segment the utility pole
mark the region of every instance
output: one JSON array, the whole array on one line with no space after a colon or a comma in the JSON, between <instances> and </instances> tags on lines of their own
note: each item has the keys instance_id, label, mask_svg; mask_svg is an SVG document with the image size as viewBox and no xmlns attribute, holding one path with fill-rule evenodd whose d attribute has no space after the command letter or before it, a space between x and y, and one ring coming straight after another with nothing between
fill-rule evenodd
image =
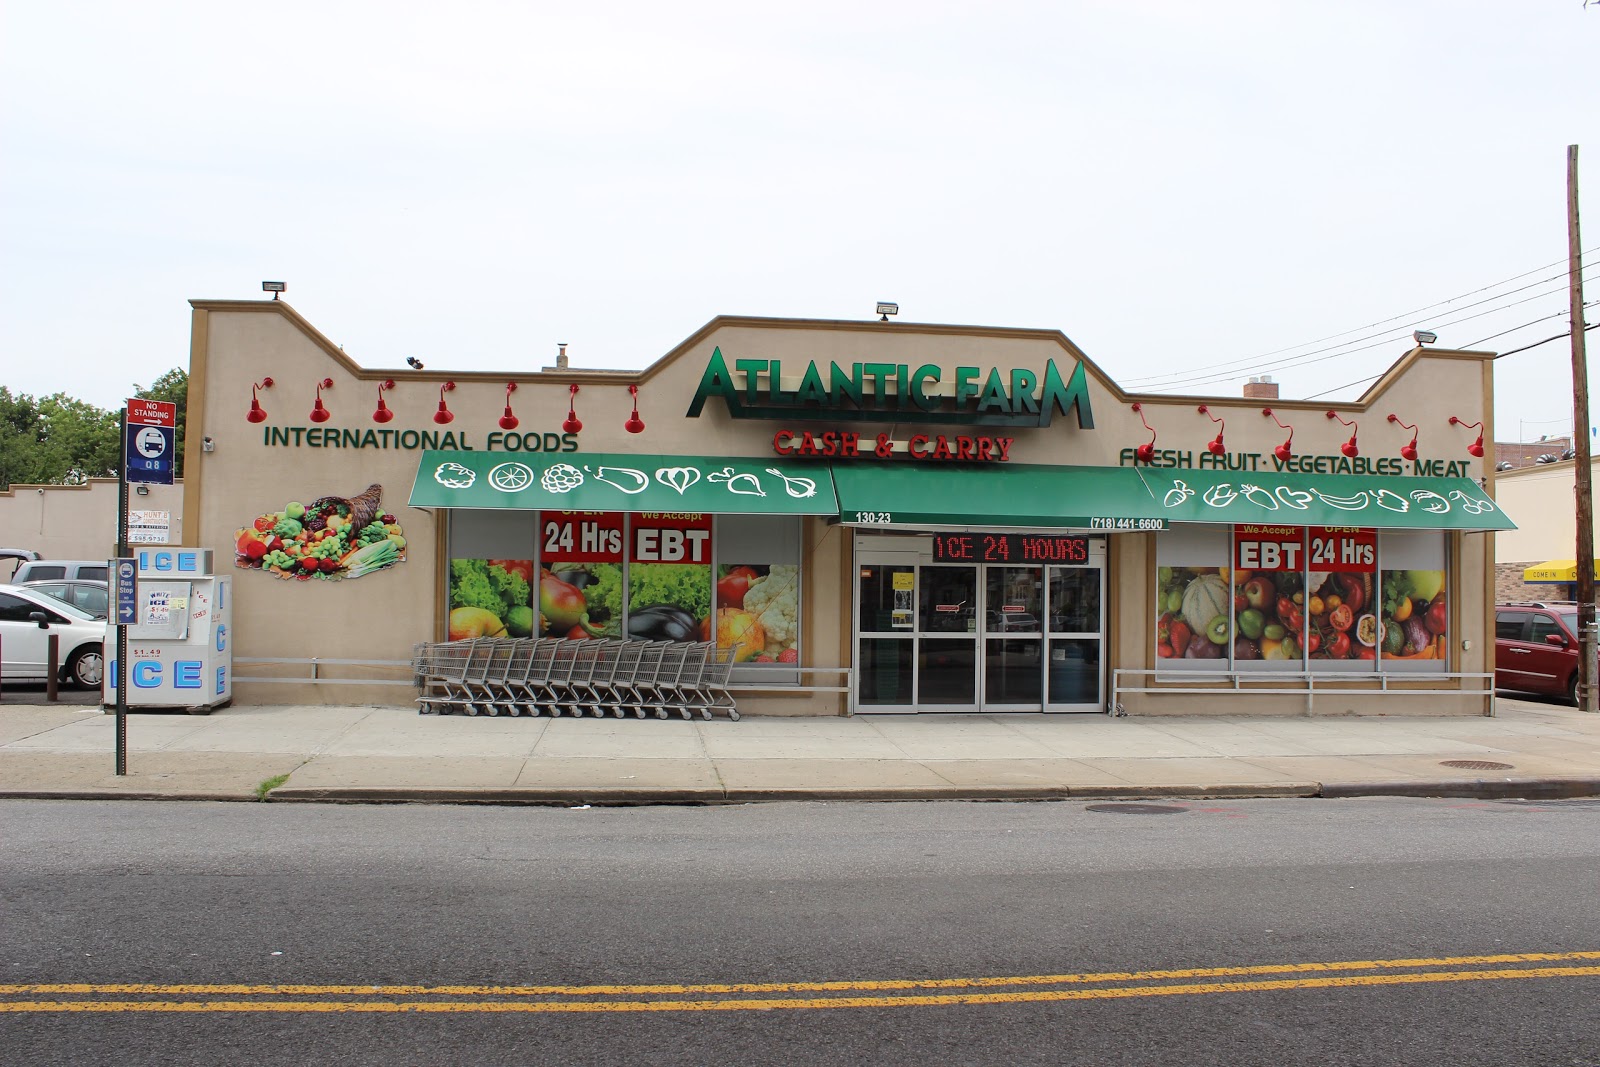
<instances>
[{"instance_id":1,"label":"utility pole","mask_svg":"<svg viewBox=\"0 0 1600 1067\"><path fill-rule=\"evenodd\" d=\"M1591 438L1587 380L1582 263L1578 199L1578 145L1567 148L1567 205L1568 209L1571 346L1575 403L1574 416L1577 587L1580 648L1579 677L1580 707L1591 714L1600 710L1600 679L1596 679L1597 645L1594 569L1594 533L1591 467Z\"/></svg>"}]
</instances>

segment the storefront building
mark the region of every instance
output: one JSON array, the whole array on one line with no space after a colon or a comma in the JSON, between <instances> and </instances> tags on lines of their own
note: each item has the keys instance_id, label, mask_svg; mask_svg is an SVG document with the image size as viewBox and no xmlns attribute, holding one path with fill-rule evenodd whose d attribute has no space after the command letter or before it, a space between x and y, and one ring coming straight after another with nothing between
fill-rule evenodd
<instances>
[{"instance_id":1,"label":"storefront building","mask_svg":"<svg viewBox=\"0 0 1600 1067\"><path fill-rule=\"evenodd\" d=\"M1154 714L1482 714L1491 709L1493 532L1513 525L1493 499L1493 473L1470 446L1492 416L1492 354L1420 349L1406 353L1355 405L1275 400L1126 394L1058 331L720 317L638 373L551 367L483 373L364 369L283 302L194 301L184 538L238 567L235 585L235 696L255 702L403 702L415 643L480 636L710 640L738 649L741 712L802 715L1060 712Z\"/></svg>"}]
</instances>

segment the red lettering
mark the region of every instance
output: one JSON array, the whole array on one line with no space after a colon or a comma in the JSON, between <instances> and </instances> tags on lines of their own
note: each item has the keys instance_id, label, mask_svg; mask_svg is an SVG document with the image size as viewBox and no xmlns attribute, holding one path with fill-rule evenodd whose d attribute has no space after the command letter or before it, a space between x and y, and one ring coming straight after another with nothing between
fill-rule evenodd
<instances>
[{"instance_id":1,"label":"red lettering","mask_svg":"<svg viewBox=\"0 0 1600 1067\"><path fill-rule=\"evenodd\" d=\"M991 458L991 452L993 445L992 439L985 437L980 437L977 441L977 458L982 461L989 461Z\"/></svg>"},{"instance_id":2,"label":"red lettering","mask_svg":"<svg viewBox=\"0 0 1600 1067\"><path fill-rule=\"evenodd\" d=\"M936 445L932 455L933 459L947 460L952 458L953 454L946 437L941 434L936 438Z\"/></svg>"},{"instance_id":3,"label":"red lettering","mask_svg":"<svg viewBox=\"0 0 1600 1067\"><path fill-rule=\"evenodd\" d=\"M1008 461L1009 448L1015 439L1002 437L994 439L1000 451L999 457L999 461L1004 462Z\"/></svg>"},{"instance_id":4,"label":"red lettering","mask_svg":"<svg viewBox=\"0 0 1600 1067\"><path fill-rule=\"evenodd\" d=\"M840 456L854 458L858 456L859 433L849 432L840 432Z\"/></svg>"},{"instance_id":5,"label":"red lettering","mask_svg":"<svg viewBox=\"0 0 1600 1067\"><path fill-rule=\"evenodd\" d=\"M924 449L928 442L928 435L918 434L912 436L908 443L908 451L913 458L918 459L923 459L928 458L928 454L920 449Z\"/></svg>"},{"instance_id":6,"label":"red lettering","mask_svg":"<svg viewBox=\"0 0 1600 1067\"><path fill-rule=\"evenodd\" d=\"M822 454L830 457L837 454L837 433L830 431L821 435L820 441L822 449Z\"/></svg>"},{"instance_id":7,"label":"red lettering","mask_svg":"<svg viewBox=\"0 0 1600 1067\"><path fill-rule=\"evenodd\" d=\"M820 452L812 435L809 431L803 433L802 440L799 451L800 454L806 456L814 456L819 454Z\"/></svg>"},{"instance_id":8,"label":"red lettering","mask_svg":"<svg viewBox=\"0 0 1600 1067\"><path fill-rule=\"evenodd\" d=\"M773 447L775 452L780 455L791 455L795 450L792 445L793 435L791 431L782 428L773 435Z\"/></svg>"},{"instance_id":9,"label":"red lettering","mask_svg":"<svg viewBox=\"0 0 1600 1067\"><path fill-rule=\"evenodd\" d=\"M974 458L974 454L973 449L974 443L972 438L965 435L961 435L957 437L957 458L965 460Z\"/></svg>"}]
</instances>

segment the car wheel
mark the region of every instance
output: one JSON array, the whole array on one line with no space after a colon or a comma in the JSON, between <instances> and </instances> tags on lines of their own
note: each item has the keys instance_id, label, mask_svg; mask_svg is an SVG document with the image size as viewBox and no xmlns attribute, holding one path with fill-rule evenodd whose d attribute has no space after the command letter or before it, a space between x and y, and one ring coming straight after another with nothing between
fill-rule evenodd
<instances>
[{"instance_id":1,"label":"car wheel","mask_svg":"<svg viewBox=\"0 0 1600 1067\"><path fill-rule=\"evenodd\" d=\"M104 665L101 646L87 646L74 652L66 667L67 678L75 685L84 689L96 689L101 687L103 677Z\"/></svg>"},{"instance_id":2,"label":"car wheel","mask_svg":"<svg viewBox=\"0 0 1600 1067\"><path fill-rule=\"evenodd\" d=\"M1579 704L1578 690L1579 682L1578 675L1575 671L1569 680L1567 687L1567 700L1576 708Z\"/></svg>"}]
</instances>

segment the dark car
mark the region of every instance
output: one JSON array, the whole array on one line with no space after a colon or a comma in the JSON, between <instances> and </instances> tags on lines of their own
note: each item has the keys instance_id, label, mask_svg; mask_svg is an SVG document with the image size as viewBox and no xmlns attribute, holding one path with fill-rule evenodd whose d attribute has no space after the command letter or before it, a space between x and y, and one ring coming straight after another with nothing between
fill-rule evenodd
<instances>
[{"instance_id":1,"label":"dark car","mask_svg":"<svg viewBox=\"0 0 1600 1067\"><path fill-rule=\"evenodd\" d=\"M1495 688L1563 697L1576 705L1579 659L1578 610L1576 602L1528 602L1497 604L1495 616Z\"/></svg>"},{"instance_id":2,"label":"dark car","mask_svg":"<svg viewBox=\"0 0 1600 1067\"><path fill-rule=\"evenodd\" d=\"M45 594L77 608L98 619L107 619L109 612L109 582L84 579L66 579L51 581L36 581L27 583L27 589Z\"/></svg>"}]
</instances>

